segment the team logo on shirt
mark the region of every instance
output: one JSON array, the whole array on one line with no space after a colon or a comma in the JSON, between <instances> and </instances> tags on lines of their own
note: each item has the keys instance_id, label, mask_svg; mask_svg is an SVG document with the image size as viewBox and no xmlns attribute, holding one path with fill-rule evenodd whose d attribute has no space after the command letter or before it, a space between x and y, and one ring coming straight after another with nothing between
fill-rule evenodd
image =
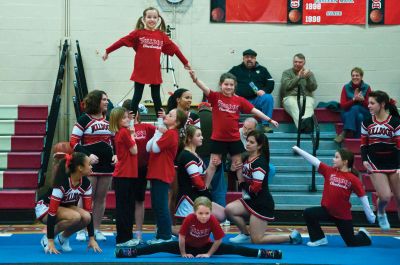
<instances>
[{"instance_id":1,"label":"team logo on shirt","mask_svg":"<svg viewBox=\"0 0 400 265\"><path fill-rule=\"evenodd\" d=\"M386 136L390 138L393 137L393 131L388 128L387 126L378 124L374 124L374 126L370 126L368 129L368 133L370 136L375 135L382 135Z\"/></svg>"},{"instance_id":2,"label":"team logo on shirt","mask_svg":"<svg viewBox=\"0 0 400 265\"><path fill-rule=\"evenodd\" d=\"M109 124L101 123L95 123L90 127L92 131L92 132L101 131L105 131L103 130L108 131L109 129Z\"/></svg>"},{"instance_id":3,"label":"team logo on shirt","mask_svg":"<svg viewBox=\"0 0 400 265\"><path fill-rule=\"evenodd\" d=\"M221 100L218 100L218 107L220 111L231 113L237 113L239 108L239 105L237 105L225 103Z\"/></svg>"},{"instance_id":4,"label":"team logo on shirt","mask_svg":"<svg viewBox=\"0 0 400 265\"><path fill-rule=\"evenodd\" d=\"M162 40L158 40L144 37L140 37L142 38L139 38L140 42L141 45L145 48L159 49L160 51L162 48L163 42Z\"/></svg>"},{"instance_id":5,"label":"team logo on shirt","mask_svg":"<svg viewBox=\"0 0 400 265\"><path fill-rule=\"evenodd\" d=\"M75 202L79 200L81 193L78 189L74 190L75 189L70 189L65 193L64 198L64 202Z\"/></svg>"},{"instance_id":6,"label":"team logo on shirt","mask_svg":"<svg viewBox=\"0 0 400 265\"><path fill-rule=\"evenodd\" d=\"M348 190L351 186L351 182L345 179L337 177L336 174L332 174L329 179L331 187L332 186L334 186Z\"/></svg>"},{"instance_id":7,"label":"team logo on shirt","mask_svg":"<svg viewBox=\"0 0 400 265\"><path fill-rule=\"evenodd\" d=\"M139 131L135 131L135 139L139 140L146 139L146 131L144 130L137 130Z\"/></svg>"},{"instance_id":8,"label":"team logo on shirt","mask_svg":"<svg viewBox=\"0 0 400 265\"><path fill-rule=\"evenodd\" d=\"M197 238L208 237L210 233L210 229L208 228L202 229L198 229L194 226L196 225L192 225L190 228L189 234L192 236Z\"/></svg>"}]
</instances>

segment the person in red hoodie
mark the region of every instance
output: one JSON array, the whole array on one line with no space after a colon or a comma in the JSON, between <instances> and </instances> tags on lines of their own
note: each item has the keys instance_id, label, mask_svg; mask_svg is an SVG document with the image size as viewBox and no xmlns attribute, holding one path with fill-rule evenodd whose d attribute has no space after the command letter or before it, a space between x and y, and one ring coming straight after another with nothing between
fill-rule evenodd
<instances>
[{"instance_id":1,"label":"person in red hoodie","mask_svg":"<svg viewBox=\"0 0 400 265\"><path fill-rule=\"evenodd\" d=\"M134 137L135 130L133 126L130 126L130 121L127 109L118 106L111 111L110 120L110 131L115 132L115 139L116 153L118 160L113 175L116 203L116 228L117 232L116 241L116 246L133 246L139 244L139 239L133 239L132 232L134 216L133 211L134 206L135 188L138 178L138 171L137 146Z\"/></svg>"},{"instance_id":2,"label":"person in red hoodie","mask_svg":"<svg viewBox=\"0 0 400 265\"><path fill-rule=\"evenodd\" d=\"M132 47L136 53L134 64L134 69L130 79L135 82L134 87L134 93L131 106L132 113L137 113L139 103L142 97L145 84L150 84L152 97L155 109L156 116L161 109L160 84L162 83L160 58L161 52L170 56L176 55L184 65L185 69L190 70L191 68L188 61L179 49L177 45L172 41L165 32L166 28L164 20L160 15L158 10L153 7L148 7L143 12L143 16L138 19L135 30L108 47L102 57L104 61L107 60L109 54L123 46Z\"/></svg>"},{"instance_id":3,"label":"person in red hoodie","mask_svg":"<svg viewBox=\"0 0 400 265\"><path fill-rule=\"evenodd\" d=\"M180 134L179 130L183 128L187 120L187 115L184 111L177 109L173 109L164 117L163 124L160 124L153 137L148 142L145 149L150 153L147 176L151 183L151 201L152 207L155 217L157 228L155 239L149 240L147 244L155 244L172 241L172 223L168 203L168 192L171 184L174 180L176 176L174 165L174 161L178 151L179 139Z\"/></svg>"}]
</instances>

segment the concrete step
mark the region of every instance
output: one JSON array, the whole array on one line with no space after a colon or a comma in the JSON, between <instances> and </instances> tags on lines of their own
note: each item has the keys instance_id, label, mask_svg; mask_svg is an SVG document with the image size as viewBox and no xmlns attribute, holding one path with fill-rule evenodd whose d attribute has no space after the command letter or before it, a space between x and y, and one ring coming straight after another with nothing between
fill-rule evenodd
<instances>
[{"instance_id":1,"label":"concrete step","mask_svg":"<svg viewBox=\"0 0 400 265\"><path fill-rule=\"evenodd\" d=\"M0 108L0 120L43 120L47 119L48 115L48 106L46 105L1 105Z\"/></svg>"},{"instance_id":2,"label":"concrete step","mask_svg":"<svg viewBox=\"0 0 400 265\"><path fill-rule=\"evenodd\" d=\"M0 152L19 151L41 151L43 150L44 142L44 136L0 136Z\"/></svg>"},{"instance_id":3,"label":"concrete step","mask_svg":"<svg viewBox=\"0 0 400 265\"><path fill-rule=\"evenodd\" d=\"M276 166L309 166L311 169L311 164L303 158L299 156L293 156L282 156L276 157L272 156L269 161ZM330 158L324 157L319 157L319 160L327 164L331 164L332 160L331 156Z\"/></svg>"},{"instance_id":4,"label":"concrete step","mask_svg":"<svg viewBox=\"0 0 400 265\"><path fill-rule=\"evenodd\" d=\"M291 149L284 149L274 148L270 148L270 153L271 157L274 156L280 156L278 157L284 156L288 156L293 155L293 153ZM320 156L333 157L335 153L336 149L322 149L324 150L319 149L318 151L317 149L317 156L320 157ZM306 152L312 153L312 148L303 148L303 146L301 146L303 150L308 151Z\"/></svg>"},{"instance_id":5,"label":"concrete step","mask_svg":"<svg viewBox=\"0 0 400 265\"><path fill-rule=\"evenodd\" d=\"M292 121L289 123L280 123L279 127L277 128L273 127L273 129L274 133L272 133L268 134L268 136L273 134L282 132L287 133L297 134L297 129ZM334 123L321 123L323 124L319 124L321 134L323 134L327 132L332 132L336 133L336 127ZM306 136L309 134L303 134L302 135Z\"/></svg>"},{"instance_id":6,"label":"concrete step","mask_svg":"<svg viewBox=\"0 0 400 265\"><path fill-rule=\"evenodd\" d=\"M274 139L297 139L297 132L292 132L280 131L276 131L278 132L270 133L266 134L268 138L270 141ZM320 140L328 140L333 141L333 139L336 135L336 133L331 131L324 131L320 133ZM311 138L310 134L301 134L301 139L311 139Z\"/></svg>"},{"instance_id":7,"label":"concrete step","mask_svg":"<svg viewBox=\"0 0 400 265\"><path fill-rule=\"evenodd\" d=\"M0 152L0 170L13 169L29 169L27 170L35 169L39 169L41 165L41 152L7 152L9 153Z\"/></svg>"},{"instance_id":8,"label":"concrete step","mask_svg":"<svg viewBox=\"0 0 400 265\"><path fill-rule=\"evenodd\" d=\"M308 192L310 189L310 184L269 184L269 188L271 192ZM323 190L323 185L316 185L317 190L319 191ZM311 179L309 182L311 183Z\"/></svg>"},{"instance_id":9,"label":"concrete step","mask_svg":"<svg viewBox=\"0 0 400 265\"><path fill-rule=\"evenodd\" d=\"M277 192L272 192L272 195L276 204L279 204L284 205L282 204L291 205L303 205L316 206L320 205L321 200L322 196L322 191L312 192L305 192L307 191L299 192L279 192L275 191ZM360 199L354 194L352 194L350 198L350 201L353 206L362 206Z\"/></svg>"},{"instance_id":10,"label":"concrete step","mask_svg":"<svg viewBox=\"0 0 400 265\"><path fill-rule=\"evenodd\" d=\"M45 135L46 131L46 120L0 120L0 135Z\"/></svg>"},{"instance_id":11,"label":"concrete step","mask_svg":"<svg viewBox=\"0 0 400 265\"><path fill-rule=\"evenodd\" d=\"M277 173L273 178L269 180L269 184L272 185L272 184L279 185L307 185L311 184L311 172L298 173L298 172L289 173L285 173L277 172ZM323 184L324 180L324 178L318 173L316 173L316 184Z\"/></svg>"},{"instance_id":12,"label":"concrete step","mask_svg":"<svg viewBox=\"0 0 400 265\"><path fill-rule=\"evenodd\" d=\"M281 139L279 140L274 140L276 141L271 140L269 141L269 145L271 149L286 149L291 150L291 149L295 144L296 146L296 139ZM325 149L336 150L338 146L333 140L331 141L320 141L319 145L319 149L323 150ZM300 146L302 148L311 150L313 145L310 139L306 141L301 141Z\"/></svg>"}]
</instances>

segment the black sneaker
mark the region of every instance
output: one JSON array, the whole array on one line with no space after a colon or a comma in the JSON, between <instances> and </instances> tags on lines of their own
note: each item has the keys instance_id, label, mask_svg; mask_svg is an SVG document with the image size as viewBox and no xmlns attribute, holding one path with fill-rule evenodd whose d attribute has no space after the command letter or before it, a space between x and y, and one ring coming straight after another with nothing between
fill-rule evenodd
<instances>
[{"instance_id":1,"label":"black sneaker","mask_svg":"<svg viewBox=\"0 0 400 265\"><path fill-rule=\"evenodd\" d=\"M282 251L280 250L271 250L261 249L261 253L260 258L269 259L282 259Z\"/></svg>"},{"instance_id":2,"label":"black sneaker","mask_svg":"<svg viewBox=\"0 0 400 265\"><path fill-rule=\"evenodd\" d=\"M134 247L116 247L115 252L115 256L118 258L136 258L137 256L137 249Z\"/></svg>"}]
</instances>

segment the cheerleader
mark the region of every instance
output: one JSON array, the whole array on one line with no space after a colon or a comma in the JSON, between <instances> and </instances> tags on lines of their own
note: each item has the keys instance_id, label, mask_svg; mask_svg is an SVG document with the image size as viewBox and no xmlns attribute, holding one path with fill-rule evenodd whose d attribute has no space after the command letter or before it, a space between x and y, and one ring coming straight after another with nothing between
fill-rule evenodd
<instances>
[{"instance_id":1,"label":"cheerleader","mask_svg":"<svg viewBox=\"0 0 400 265\"><path fill-rule=\"evenodd\" d=\"M42 236L41 245L46 253L50 253L59 254L60 252L55 246L56 243L63 252L70 252L72 249L69 244L69 237L74 233L86 227L88 228L89 238L88 248L92 248L96 252L102 252L94 237L94 233L92 213L92 187L87 176L91 174L92 167L90 163L90 159L83 153L76 152L71 155L66 154L64 159L60 160L54 179L53 187L48 190L38 201L35 208L36 218L47 225L47 235ZM83 209L77 206L80 197L83 199Z\"/></svg>"},{"instance_id":2,"label":"cheerleader","mask_svg":"<svg viewBox=\"0 0 400 265\"><path fill-rule=\"evenodd\" d=\"M269 222L274 220L274 201L268 187L269 161L269 146L267 137L262 132L256 131L252 131L247 136L246 149L249 155L243 166L243 177L244 181L238 184L242 188L243 198L230 203L226 206L225 211L227 217L237 225L241 233L235 237L228 240L233 243L250 243L250 241L256 244L290 243L295 244L301 244L302 238L300 234L297 230L293 230L291 234L286 236L276 235L266 235L265 231ZM250 217L249 230L246 225L245 217Z\"/></svg>"},{"instance_id":3,"label":"cheerleader","mask_svg":"<svg viewBox=\"0 0 400 265\"><path fill-rule=\"evenodd\" d=\"M370 174L372 183L378 195L377 208L377 217L379 225L382 230L389 230L390 227L385 210L386 206L390 200L393 192L397 203L398 216L400 220L400 117L394 100L389 98L388 94L382 91L372 91L369 96L368 109L373 116L362 123L361 152L363 164Z\"/></svg>"}]
</instances>

